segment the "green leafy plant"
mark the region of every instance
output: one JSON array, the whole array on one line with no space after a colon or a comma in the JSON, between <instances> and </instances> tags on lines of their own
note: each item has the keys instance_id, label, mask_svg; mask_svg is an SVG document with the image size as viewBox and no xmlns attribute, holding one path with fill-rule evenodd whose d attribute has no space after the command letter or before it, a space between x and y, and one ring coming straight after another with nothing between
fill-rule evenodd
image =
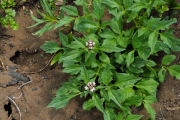
<instances>
[{"instance_id":1,"label":"green leafy plant","mask_svg":"<svg viewBox=\"0 0 180 120\"><path fill-rule=\"evenodd\" d=\"M67 73L71 75L70 80L61 84L62 85L57 91L56 96L49 105L49 107L62 108L66 106L69 100L79 95L87 99L82 106L84 110L89 110L95 107L104 115L104 120L139 120L144 116L132 114L131 106L135 107L144 106L151 120L155 120L155 114L156 114L151 105L156 101L156 94L159 83L164 81L167 73L180 79L180 65L169 65L175 60L176 56L170 54L171 51L180 51L180 40L173 35L173 30L168 27L176 22L176 19L165 19L161 17L164 12L169 10L167 0L74 0L74 6L68 5L63 5L59 14L64 16L55 16L47 0L42 0L41 4L45 12L46 13L38 12L42 17L41 19L37 18L31 13L32 17L37 23L30 27L34 27L45 22L45 26L33 35L43 35L43 33L53 29L59 29L59 37L61 44L60 46L57 42L48 41L40 47L47 53L56 54L50 65L52 65L57 62L63 64L63 72ZM167 54L163 58L160 65L153 60L154 57L158 57L159 52L163 52ZM64 35L63 30L68 27L73 29L68 34ZM82 7L83 11L83 14L79 15L78 7ZM153 16L152 11L156 11L156 17ZM112 16L108 19L104 19L108 16Z\"/></svg>"},{"instance_id":2,"label":"green leafy plant","mask_svg":"<svg viewBox=\"0 0 180 120\"><path fill-rule=\"evenodd\" d=\"M1 12L0 19L0 24L1 24L5 27L6 27L10 26L13 30L17 30L18 28L18 24L16 23L14 18L16 14L15 10L13 8L16 4L14 0L1 0L0 3L0 14Z\"/></svg>"}]
</instances>

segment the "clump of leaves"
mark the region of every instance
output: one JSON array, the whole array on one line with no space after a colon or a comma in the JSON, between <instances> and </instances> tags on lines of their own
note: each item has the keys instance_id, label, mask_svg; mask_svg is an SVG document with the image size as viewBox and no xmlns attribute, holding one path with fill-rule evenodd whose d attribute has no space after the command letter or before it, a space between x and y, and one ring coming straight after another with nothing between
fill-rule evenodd
<instances>
[{"instance_id":1,"label":"clump of leaves","mask_svg":"<svg viewBox=\"0 0 180 120\"><path fill-rule=\"evenodd\" d=\"M44 27L35 33L35 35L42 35L43 33L52 29L60 29L59 36L61 47L56 42L48 41L43 45L41 47L46 53L57 54L52 61L51 65L57 62L63 64L63 72L67 73L71 75L69 82L63 82L61 88L57 91L56 96L49 105L49 107L61 108L65 107L69 100L79 95L87 99L83 105L83 110L89 110L95 107L104 114L104 120L139 120L144 116L132 114L131 106L135 107L144 106L151 120L155 120L155 114L156 114L151 105L156 101L156 94L159 83L164 81L167 73L180 79L180 65L170 65L175 60L176 56L170 54L171 51L180 51L180 40L173 35L173 30L168 27L176 22L176 19L165 19L161 17L154 17L150 14L155 11L159 14L155 16L161 16L164 12L169 10L167 0L75 0L74 2L75 6L67 5L64 4L61 8L60 14L65 13L65 15L61 17L54 15L54 11L51 10L48 0L43 0L41 3L45 13L37 12L42 16L41 20L32 15L32 17L37 23L31 27L34 27L43 23L47 23ZM161 64L157 64L152 58L157 57L159 52L163 52L167 54L162 59ZM73 33L78 33L79 35L70 33L66 35L62 33L62 29L68 27L73 27ZM79 12L77 6L83 8L83 15L79 15ZM112 16L109 20L105 20L106 14L107 13Z\"/></svg>"},{"instance_id":2,"label":"clump of leaves","mask_svg":"<svg viewBox=\"0 0 180 120\"><path fill-rule=\"evenodd\" d=\"M1 12L0 19L0 24L1 24L5 27L6 27L10 26L13 30L17 30L18 28L18 24L16 23L14 18L16 14L15 10L13 8L16 4L14 0L1 0L0 3L0 14Z\"/></svg>"}]
</instances>

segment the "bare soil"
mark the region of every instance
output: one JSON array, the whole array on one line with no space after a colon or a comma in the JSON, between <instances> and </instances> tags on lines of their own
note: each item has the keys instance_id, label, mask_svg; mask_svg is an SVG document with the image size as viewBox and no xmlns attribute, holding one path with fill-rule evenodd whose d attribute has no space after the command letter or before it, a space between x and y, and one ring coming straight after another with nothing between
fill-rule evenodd
<instances>
[{"instance_id":1,"label":"bare soil","mask_svg":"<svg viewBox=\"0 0 180 120\"><path fill-rule=\"evenodd\" d=\"M23 7L19 8L17 13L16 20L19 24L19 28L16 32L9 29L1 29L0 34L0 120L19 120L19 115L17 110L13 103L7 99L7 96L11 97L16 97L15 101L20 109L22 114L22 120L103 120L103 115L95 109L88 111L83 111L81 107L82 107L83 100L78 97L70 101L66 108L57 110L53 108L47 108L47 106L55 95L56 90L60 87L60 83L68 80L68 75L63 73L61 65L56 64L53 66L49 66L44 69L40 72L37 72L47 65L52 56L52 55L44 53L39 47L46 41L58 41L58 33L54 31L48 32L41 37L34 36L31 34L41 27L34 29L27 29L28 25L29 26L35 23L31 18L29 13L22 9ZM157 113L156 120L180 120L180 81L168 75L164 83L160 84L157 94L158 102L153 105ZM178 38L180 38L180 12L177 16L178 22L175 26L175 33ZM145 114L144 120L147 116L143 107L135 111L133 111L137 114ZM180 63L180 53L175 53L177 57L175 63L178 64ZM30 7L34 13L39 5L38 4ZM24 83L30 82L28 81L33 81L28 84L23 86L21 90L18 90L18 87ZM36 72L33 74L25 74L28 72ZM22 95L19 99L18 97L22 92ZM27 6L27 11L30 9Z\"/></svg>"}]
</instances>

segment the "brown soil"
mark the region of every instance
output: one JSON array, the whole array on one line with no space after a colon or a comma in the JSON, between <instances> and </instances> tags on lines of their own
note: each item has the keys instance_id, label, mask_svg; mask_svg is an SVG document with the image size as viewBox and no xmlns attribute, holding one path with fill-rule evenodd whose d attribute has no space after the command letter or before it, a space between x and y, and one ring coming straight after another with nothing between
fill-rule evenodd
<instances>
[{"instance_id":1,"label":"brown soil","mask_svg":"<svg viewBox=\"0 0 180 120\"><path fill-rule=\"evenodd\" d=\"M0 65L0 120L19 120L19 115L17 110L13 103L7 100L7 96L12 97L16 97L15 101L20 109L22 114L22 120L103 120L102 114L95 109L88 111L83 111L81 107L82 107L83 100L78 97L74 99L68 104L66 108L57 110L53 108L47 108L47 106L55 95L56 90L60 87L60 83L68 80L68 75L63 73L60 65L49 66L40 73L30 74L22 74L25 72L36 72L43 68L48 63L52 56L53 55L46 54L38 48L46 41L58 41L58 33L53 31L45 33L42 37L33 36L32 33L35 32L35 29L28 29L26 28L34 23L31 18L29 14L25 12L22 8L18 9L16 20L19 24L19 28L18 31L13 31L9 29L0 31L1 34L7 34L3 36L0 34L0 58L4 65ZM180 120L180 81L173 78L168 75L164 83L160 84L157 95L158 102L153 105L157 113L157 120ZM180 14L178 13L177 17L179 22L175 26L176 35L180 38ZM32 80L32 82L22 87L21 91L17 89L20 85L29 81ZM176 64L179 64L180 60L180 53L176 53L177 57ZM146 114L145 113L144 109L140 109L136 113ZM37 6L38 5L31 7L35 14ZM22 93L23 95L18 100L18 96ZM3 69L6 68L7 70Z\"/></svg>"}]
</instances>

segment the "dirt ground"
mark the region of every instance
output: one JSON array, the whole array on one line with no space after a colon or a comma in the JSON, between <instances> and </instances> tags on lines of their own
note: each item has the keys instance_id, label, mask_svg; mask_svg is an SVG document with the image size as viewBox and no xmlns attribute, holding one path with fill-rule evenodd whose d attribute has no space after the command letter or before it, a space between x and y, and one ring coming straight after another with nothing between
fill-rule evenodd
<instances>
[{"instance_id":1,"label":"dirt ground","mask_svg":"<svg viewBox=\"0 0 180 120\"><path fill-rule=\"evenodd\" d=\"M19 28L16 32L9 29L0 29L0 61L4 64L0 65L0 120L19 120L19 116L18 111L12 102L13 101L8 100L7 95L11 98L16 97L15 101L17 105L21 111L22 116L22 120L103 120L102 114L95 109L88 111L83 111L81 107L82 107L83 100L78 97L72 100L71 101L66 108L57 110L53 108L47 108L47 106L55 95L56 90L60 87L60 83L68 80L68 75L63 73L61 65L48 66L44 69L43 68L47 65L52 56L53 55L45 54L39 47L46 41L58 41L58 33L54 31L48 32L41 37L34 36L31 34L39 28L31 29L26 28L35 22L31 19L29 12L27 12L20 7L17 13L16 20L19 24ZM173 78L168 75L164 83L160 84L157 95L158 102L153 105L157 113L156 120L180 120L180 81ZM178 38L180 38L180 12L176 15L178 22L175 26L175 33ZM144 108L139 108L138 111L134 111L135 113L140 114L145 114ZM180 64L180 53L175 53L177 56L176 64ZM34 5L36 6L31 7L32 11L36 11L38 5ZM27 82L29 83L25 85L19 90L18 89L19 86ZM28 74L25 72L36 72L33 74ZM40 73L38 71L43 69Z\"/></svg>"}]
</instances>

